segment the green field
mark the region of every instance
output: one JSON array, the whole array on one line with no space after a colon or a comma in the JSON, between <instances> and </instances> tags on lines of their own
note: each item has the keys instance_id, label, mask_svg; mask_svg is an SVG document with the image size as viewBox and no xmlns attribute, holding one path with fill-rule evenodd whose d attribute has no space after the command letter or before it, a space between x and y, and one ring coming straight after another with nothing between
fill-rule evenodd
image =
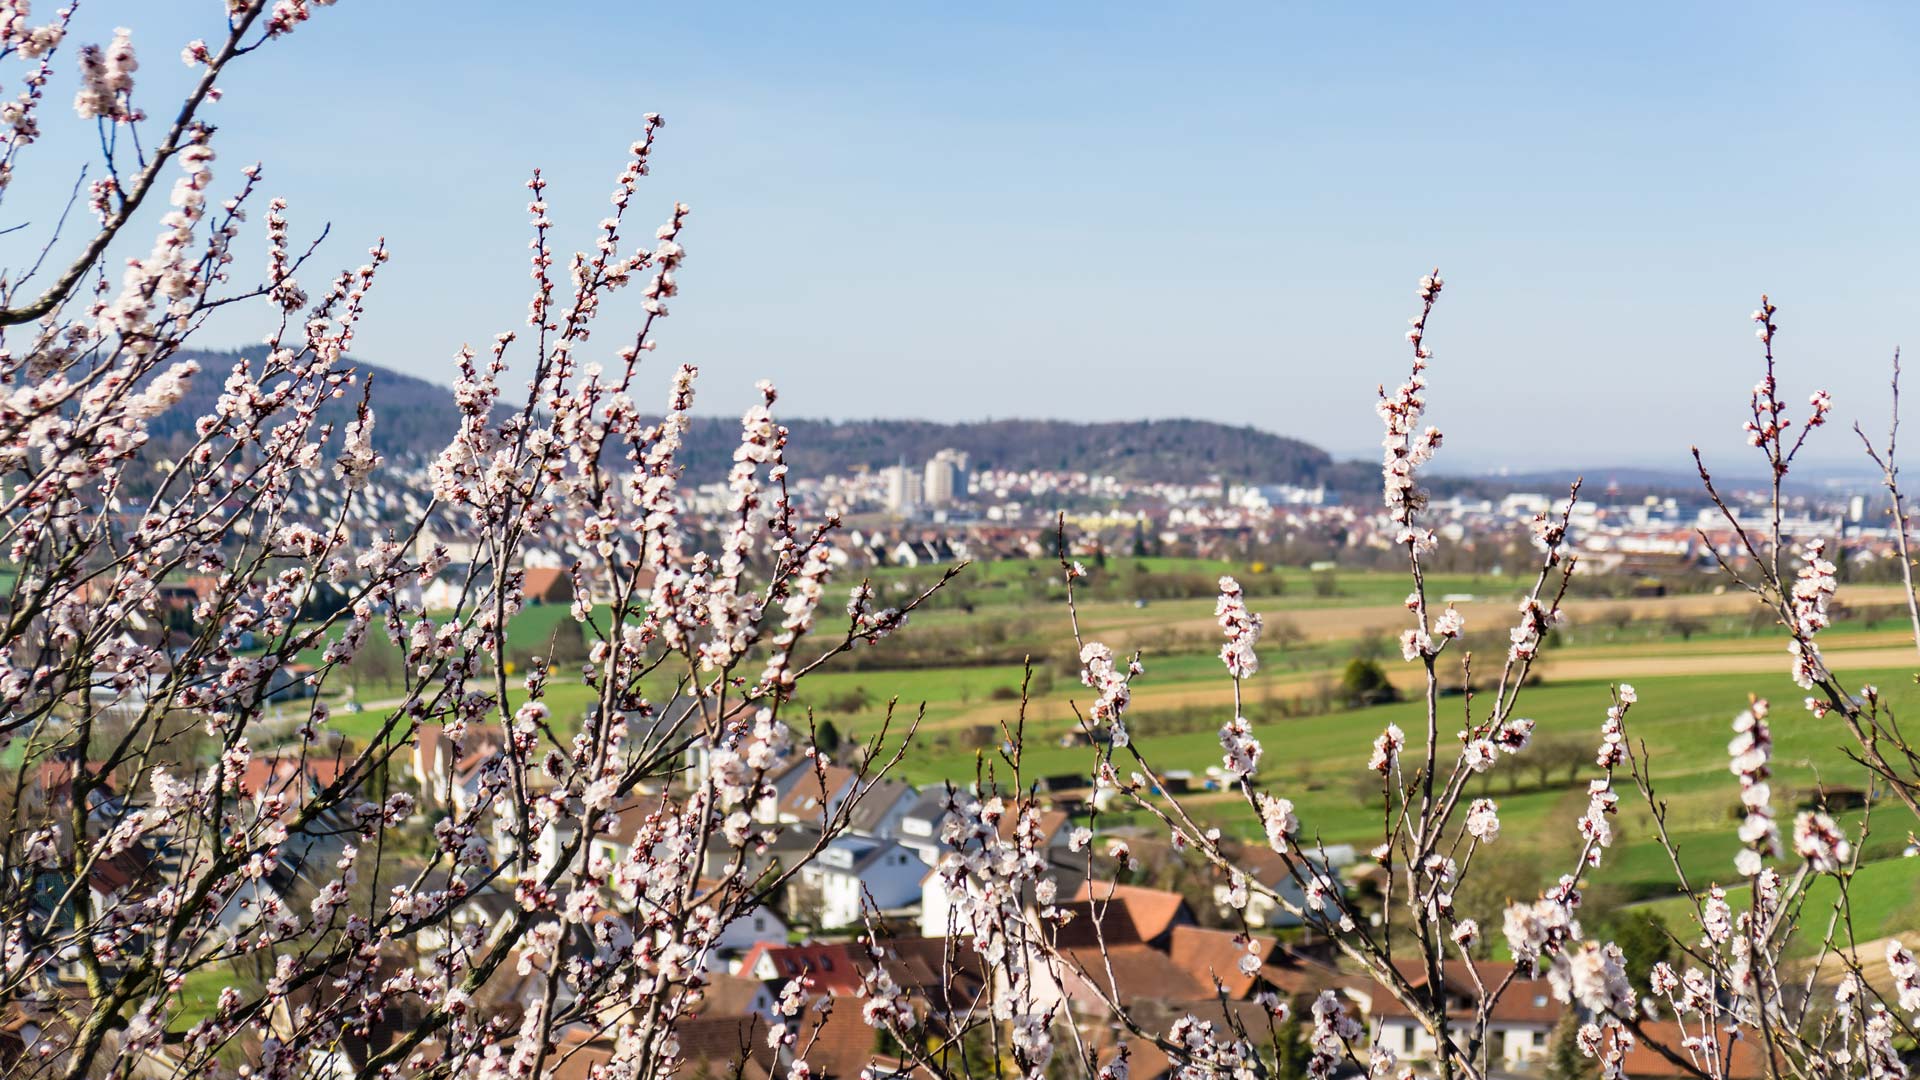
<instances>
[{"instance_id":1,"label":"green field","mask_svg":"<svg viewBox=\"0 0 1920 1080\"><path fill-rule=\"evenodd\" d=\"M1372 740L1390 722L1408 732L1408 761L1420 758L1426 720L1416 702L1341 709L1328 693L1354 655L1374 655L1403 688L1414 670L1369 622L1404 599L1409 583L1399 574L1264 568L1207 560L1113 559L1082 595L1080 622L1086 636L1134 642L1146 651L1128 717L1135 744L1155 771L1188 770L1200 778L1222 758L1216 730L1232 711L1231 686L1211 645L1212 598L1126 599L1144 579L1208 587L1223 572L1238 576L1269 625L1260 672L1242 687L1242 707L1266 748L1259 780L1267 791L1293 799L1307 835L1368 848L1380 836L1380 794L1364 768ZM1536 739L1596 747L1614 681L1632 681L1640 692L1629 732L1648 752L1670 832L1695 883L1732 880L1737 783L1726 767L1731 720L1755 693L1776 703L1775 805L1784 823L1824 787L1865 787L1838 725L1803 713L1776 630L1748 610L1666 617L1661 602L1598 600L1548 648L1543 684L1525 689L1517 712L1538 722ZM1021 717L1021 686L1027 684L1022 780L1092 776L1099 750L1059 744L1090 695L1079 681L1068 613L1052 560L1021 560L969 566L954 593L965 600L918 613L903 634L876 647L879 657L920 640L965 642L968 632L1034 645L1029 662L964 663L934 653L921 666L856 668L842 663L807 678L786 714L797 729L829 719L844 737L871 737L893 705L895 738L924 706L922 726L899 774L913 783L969 782L986 766L1005 783L1011 771L998 752L1000 725ZM1524 754L1471 781L1469 791L1498 801L1504 829L1492 856L1526 863L1549 879L1572 869L1592 764L1542 774ZM1643 801L1623 771L1616 844L1590 879L1624 898L1657 897L1674 889L1673 872ZM1884 666L1901 630L1882 613L1838 621L1822 640L1878 658L1881 667L1846 671L1850 684L1877 683L1900 713L1920 702L1910 668ZM1195 818L1239 836L1257 836L1258 822L1236 793L1196 789L1180 798ZM567 605L530 606L509 627L508 652L543 650L570 618ZM1428 579L1428 595L1474 594L1496 614L1524 583L1506 576L1438 576ZM579 721L596 696L562 671L545 696L563 729ZM1469 699L1456 695L1441 698L1442 769L1451 767ZM331 728L357 740L378 732L385 714L377 708L333 716ZM930 571L893 569L873 572L882 592L908 593L937 577ZM1870 860L1897 856L1907 830L1883 822L1864 841ZM1862 915L1877 925L1910 906L1900 899ZM815 648L831 643L835 619L816 632ZM1138 767L1124 751L1115 760L1123 775ZM370 686L357 696L378 702L382 691ZM1849 832L1859 836L1858 812L1848 812ZM1484 715L1489 698L1473 700L1474 715ZM508 707L522 700L516 679Z\"/></svg>"},{"instance_id":2,"label":"green field","mask_svg":"<svg viewBox=\"0 0 1920 1080\"><path fill-rule=\"evenodd\" d=\"M1894 858L1864 864L1849 877L1845 906L1840 908L1841 888L1833 876L1821 876L1809 884L1798 922L1810 935L1798 939L1807 944L1824 937L1829 924L1841 929L1839 941L1846 942L1845 927L1851 927L1851 939L1859 943L1912 931L1920 925L1920 858ZM1648 903L1646 909L1658 915L1683 940L1698 932L1698 920L1693 902L1677 895ZM1751 890L1740 886L1729 890L1728 900L1736 910L1747 910Z\"/></svg>"}]
</instances>

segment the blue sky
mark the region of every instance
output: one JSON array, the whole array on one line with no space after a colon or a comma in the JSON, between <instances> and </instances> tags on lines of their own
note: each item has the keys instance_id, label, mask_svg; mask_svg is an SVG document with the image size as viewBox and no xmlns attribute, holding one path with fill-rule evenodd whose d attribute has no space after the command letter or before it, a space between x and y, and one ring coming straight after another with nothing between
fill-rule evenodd
<instances>
[{"instance_id":1,"label":"blue sky","mask_svg":"<svg viewBox=\"0 0 1920 1080\"><path fill-rule=\"evenodd\" d=\"M1788 395L1830 385L1841 418L1883 424L1886 360L1916 314L1915 9L1750 5L1486 5L1464 15L1382 5L829 5L343 2L242 64L215 111L223 182L246 160L265 161L268 190L289 197L298 233L333 224L329 265L353 265L376 235L394 251L357 349L368 360L446 381L455 349L525 322L525 174L544 166L563 240L587 240L643 111L667 116L656 171L635 206L649 230L678 198L693 206L683 293L660 334L661 394L669 361L702 365L702 411L737 411L763 375L782 385L789 415L1122 418L1195 415L1291 433L1346 455L1374 452L1373 388L1402 378L1415 279L1436 264L1450 283L1435 323L1430 417L1450 435L1440 466L1683 465L1690 440L1730 453L1759 357L1746 316L1764 288L1781 304ZM82 8L83 39L132 25L149 108L185 76L179 45L219 30L214 2L93 2ZM64 190L85 143L64 119L3 209L17 221L35 190ZM1837 430L1821 456L1851 459Z\"/></svg>"}]
</instances>

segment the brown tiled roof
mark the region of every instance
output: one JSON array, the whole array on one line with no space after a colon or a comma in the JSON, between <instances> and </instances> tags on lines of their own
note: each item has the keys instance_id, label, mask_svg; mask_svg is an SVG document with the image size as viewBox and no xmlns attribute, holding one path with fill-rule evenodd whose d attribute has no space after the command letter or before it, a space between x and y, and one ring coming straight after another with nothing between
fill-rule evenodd
<instances>
[{"instance_id":1,"label":"brown tiled roof","mask_svg":"<svg viewBox=\"0 0 1920 1080\"><path fill-rule=\"evenodd\" d=\"M1042 840L1053 837L1058 830L1069 821L1069 814L1062 810L1045 810L1040 813L1037 834ZM1014 838L1021 815L1009 812L1001 816L997 826L997 830L1002 840L1011 842Z\"/></svg>"},{"instance_id":2,"label":"brown tiled roof","mask_svg":"<svg viewBox=\"0 0 1920 1080\"><path fill-rule=\"evenodd\" d=\"M1684 1060L1690 1059L1682 1044L1687 1035L1676 1022L1645 1022L1640 1029L1646 1038L1638 1039L1625 1056L1623 1066L1627 1075L1634 1077L1690 1077L1698 1074L1690 1070L1681 1068L1648 1044L1648 1040L1657 1042ZM1724 1033L1718 1033L1721 1074L1728 1080L1755 1080L1768 1074L1765 1046L1755 1038L1744 1038L1729 1043Z\"/></svg>"},{"instance_id":3,"label":"brown tiled roof","mask_svg":"<svg viewBox=\"0 0 1920 1080\"><path fill-rule=\"evenodd\" d=\"M1168 955L1144 944L1110 946L1103 951L1096 948L1062 949L1062 953L1075 965L1069 968L1081 977L1124 1003L1148 1000L1188 1001L1203 999L1213 993L1213 987L1174 962Z\"/></svg>"},{"instance_id":4,"label":"brown tiled roof","mask_svg":"<svg viewBox=\"0 0 1920 1080\"><path fill-rule=\"evenodd\" d=\"M563 568L552 567L529 567L523 573L523 591L526 599L546 602L555 602L572 599L571 579Z\"/></svg>"},{"instance_id":5,"label":"brown tiled roof","mask_svg":"<svg viewBox=\"0 0 1920 1080\"><path fill-rule=\"evenodd\" d=\"M874 1060L877 1043L875 1029L865 1023L858 1009L849 1008L843 1002L824 1017L810 1005L802 1014L796 1053L803 1053L813 1076L829 1080L858 1080L863 1070Z\"/></svg>"},{"instance_id":6,"label":"brown tiled roof","mask_svg":"<svg viewBox=\"0 0 1920 1080\"><path fill-rule=\"evenodd\" d=\"M75 773L74 762L66 759L41 760L35 769L36 786L50 799L63 799L69 796ZM100 777L105 767L105 761L88 761L86 765L86 774L92 777ZM113 788L110 772L101 781L109 791Z\"/></svg>"},{"instance_id":7,"label":"brown tiled roof","mask_svg":"<svg viewBox=\"0 0 1920 1080\"><path fill-rule=\"evenodd\" d=\"M912 972L925 971L939 982L926 990L930 999L937 1004L946 1000L965 1001L989 979L992 968L968 940L945 937L903 936L889 939L886 944Z\"/></svg>"},{"instance_id":8,"label":"brown tiled roof","mask_svg":"<svg viewBox=\"0 0 1920 1080\"><path fill-rule=\"evenodd\" d=\"M1173 928L1168 947L1170 959L1202 984L1211 987L1217 979L1229 997L1239 999L1248 996L1256 983L1259 972L1245 974L1240 967L1241 958L1252 952L1264 963L1278 951L1276 938L1258 936L1245 940L1232 931L1181 925Z\"/></svg>"},{"instance_id":9,"label":"brown tiled roof","mask_svg":"<svg viewBox=\"0 0 1920 1080\"><path fill-rule=\"evenodd\" d=\"M700 1073L703 1062L708 1075L733 1077L735 1063L739 1063L741 1080L768 1080L774 1071L775 1053L766 1046L766 1023L755 1016L731 1016L682 1020L673 1027L681 1047L685 1076ZM614 1054L613 1040L570 1031L562 1035L559 1048L549 1060L551 1080L589 1080L596 1068L607 1064Z\"/></svg>"},{"instance_id":10,"label":"brown tiled roof","mask_svg":"<svg viewBox=\"0 0 1920 1080\"><path fill-rule=\"evenodd\" d=\"M1291 997L1303 994L1316 994L1321 990L1337 988L1347 980L1335 967L1318 960L1303 956L1282 945L1259 971L1259 979L1284 995Z\"/></svg>"},{"instance_id":11,"label":"brown tiled roof","mask_svg":"<svg viewBox=\"0 0 1920 1080\"><path fill-rule=\"evenodd\" d=\"M1142 939L1127 905L1120 903L1098 903L1084 898L1056 906L1068 916L1057 930L1057 944L1064 949L1099 947L1103 943L1108 946L1142 944Z\"/></svg>"},{"instance_id":12,"label":"brown tiled roof","mask_svg":"<svg viewBox=\"0 0 1920 1080\"><path fill-rule=\"evenodd\" d=\"M794 786L779 803L779 812L804 821L821 818L823 814L822 783L821 775L808 768L798 779ZM853 770L841 766L829 765L824 770L824 791L828 801L841 795L858 776Z\"/></svg>"},{"instance_id":13,"label":"brown tiled roof","mask_svg":"<svg viewBox=\"0 0 1920 1080\"><path fill-rule=\"evenodd\" d=\"M98 858L93 864L89 876L90 886L101 893L110 896L149 876L151 862L142 849L135 847L109 857Z\"/></svg>"},{"instance_id":14,"label":"brown tiled roof","mask_svg":"<svg viewBox=\"0 0 1920 1080\"><path fill-rule=\"evenodd\" d=\"M435 724L424 724L419 726L415 733L416 744L422 760L430 767L440 753L451 753L451 743L447 738L441 725Z\"/></svg>"},{"instance_id":15,"label":"brown tiled roof","mask_svg":"<svg viewBox=\"0 0 1920 1080\"><path fill-rule=\"evenodd\" d=\"M1126 908L1142 940L1149 942L1159 942L1176 923L1192 923L1193 917L1183 898L1177 893L1143 887L1088 880L1074 895L1073 900L1118 901Z\"/></svg>"},{"instance_id":16,"label":"brown tiled roof","mask_svg":"<svg viewBox=\"0 0 1920 1080\"><path fill-rule=\"evenodd\" d=\"M706 1063L708 1074L731 1077L735 1063L742 1063L745 1080L769 1076L775 1063L775 1054L767 1045L767 1021L754 1015L714 1015L679 1021L674 1028L686 1066L683 1075L696 1075L701 1071L700 1063Z\"/></svg>"},{"instance_id":17,"label":"brown tiled roof","mask_svg":"<svg viewBox=\"0 0 1920 1080\"><path fill-rule=\"evenodd\" d=\"M1127 1043L1129 1052L1128 1073L1130 1080L1157 1080L1169 1074L1172 1068L1171 1060L1165 1051L1150 1039L1130 1038Z\"/></svg>"},{"instance_id":18,"label":"brown tiled roof","mask_svg":"<svg viewBox=\"0 0 1920 1080\"><path fill-rule=\"evenodd\" d=\"M765 984L756 979L722 973L711 974L697 1010L702 1017L742 1016L749 1012L755 996L765 989Z\"/></svg>"},{"instance_id":19,"label":"brown tiled roof","mask_svg":"<svg viewBox=\"0 0 1920 1080\"><path fill-rule=\"evenodd\" d=\"M603 838L622 844L627 844L648 819L659 811L667 800L664 794L634 793L628 801L613 811L611 824L597 835Z\"/></svg>"},{"instance_id":20,"label":"brown tiled roof","mask_svg":"<svg viewBox=\"0 0 1920 1080\"><path fill-rule=\"evenodd\" d=\"M741 959L740 973L752 979L763 958L770 961L772 982L806 977L811 980L807 989L826 994L853 996L863 992L865 975L874 965L866 946L852 942L811 942L792 946L760 941L749 948ZM940 939L902 938L885 942L891 951L882 964L898 985L909 991L918 991L938 998L945 979L943 958L939 951ZM965 965L967 948L956 951L956 975L962 980L974 977Z\"/></svg>"}]
</instances>

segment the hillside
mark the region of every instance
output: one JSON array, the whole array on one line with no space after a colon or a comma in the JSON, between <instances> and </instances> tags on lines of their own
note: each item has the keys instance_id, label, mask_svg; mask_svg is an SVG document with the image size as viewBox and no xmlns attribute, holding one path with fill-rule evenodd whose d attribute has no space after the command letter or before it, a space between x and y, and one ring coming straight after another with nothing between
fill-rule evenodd
<instances>
[{"instance_id":1,"label":"hillside","mask_svg":"<svg viewBox=\"0 0 1920 1080\"><path fill-rule=\"evenodd\" d=\"M1175 420L1081 423L1052 420L1001 420L955 423L914 420L817 420L782 418L793 434L788 453L797 476L823 476L906 461L916 465L943 447L969 452L976 468L1041 469L1102 473L1130 480L1204 481L1211 474L1254 483L1304 483L1341 478L1341 471L1324 451L1300 441L1248 427L1234 427L1202 420ZM394 462L422 461L446 445L457 426L450 391L427 381L359 361L361 371L373 373L377 447ZM204 368L180 406L154 421L153 432L158 439L189 432L194 418L211 410L221 390L225 370L241 354L258 361L265 349L254 347L235 351L194 353ZM723 480L738 438L738 421L729 417L697 417L690 428L683 459L694 482ZM352 417L355 401L341 398L322 407L321 418L341 427Z\"/></svg>"},{"instance_id":2,"label":"hillside","mask_svg":"<svg viewBox=\"0 0 1920 1080\"><path fill-rule=\"evenodd\" d=\"M844 473L858 466L880 467L904 460L915 466L942 447L967 451L975 468L1081 471L1140 481L1203 481L1215 475L1252 483L1311 482L1334 464L1326 453L1303 442L1251 428L1187 419L1090 423L1049 420L1002 420L950 423L915 420L834 420L784 419L792 433L788 452L796 473L805 476ZM689 468L703 476L724 473L737 434L737 424L729 419L701 418L689 443Z\"/></svg>"}]
</instances>

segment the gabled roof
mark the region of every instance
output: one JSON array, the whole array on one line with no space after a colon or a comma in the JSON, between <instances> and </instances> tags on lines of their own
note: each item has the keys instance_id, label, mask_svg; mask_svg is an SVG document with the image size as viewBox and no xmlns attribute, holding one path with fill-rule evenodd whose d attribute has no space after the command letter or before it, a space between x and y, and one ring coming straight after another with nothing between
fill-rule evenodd
<instances>
[{"instance_id":1,"label":"gabled roof","mask_svg":"<svg viewBox=\"0 0 1920 1080\"><path fill-rule=\"evenodd\" d=\"M1060 831L1069 821L1071 817L1063 810L1045 810L1040 813L1038 821L1038 836L1049 844L1059 837ZM1017 827L1023 815L1009 811L998 820L997 831L1002 839L1010 842L1014 840Z\"/></svg>"},{"instance_id":2,"label":"gabled roof","mask_svg":"<svg viewBox=\"0 0 1920 1080\"><path fill-rule=\"evenodd\" d=\"M873 832L883 826L888 815L903 798L914 795L916 789L902 781L881 779L874 781L861 791L858 802L849 814L849 826L856 831Z\"/></svg>"},{"instance_id":3,"label":"gabled roof","mask_svg":"<svg viewBox=\"0 0 1920 1080\"><path fill-rule=\"evenodd\" d=\"M150 878L151 860L143 849L134 847L108 857L96 859L91 867L89 881L92 888L104 895L113 896L142 880Z\"/></svg>"},{"instance_id":4,"label":"gabled roof","mask_svg":"<svg viewBox=\"0 0 1920 1080\"><path fill-rule=\"evenodd\" d=\"M702 992L702 999L697 1007L700 1017L744 1016L750 1012L755 998L767 988L763 982L748 977L723 973L714 973L707 976L708 981Z\"/></svg>"},{"instance_id":5,"label":"gabled roof","mask_svg":"<svg viewBox=\"0 0 1920 1080\"><path fill-rule=\"evenodd\" d=\"M798 1017L799 1045L807 1048L806 1057L810 1076L830 1080L859 1080L874 1060L876 1047L875 1030L864 1022L859 1010L843 1007L836 1008L824 1015L810 1006Z\"/></svg>"},{"instance_id":6,"label":"gabled roof","mask_svg":"<svg viewBox=\"0 0 1920 1080\"><path fill-rule=\"evenodd\" d=\"M679 1040L683 1074L733 1077L738 1064L740 1080L765 1080L773 1074L777 1061L775 1052L766 1046L766 1022L754 1015L685 1018L674 1024L674 1035ZM549 1061L551 1080L588 1080L604 1069L614 1055L614 1040L595 1036L593 1032L577 1029L561 1033L558 1047Z\"/></svg>"},{"instance_id":7,"label":"gabled roof","mask_svg":"<svg viewBox=\"0 0 1920 1080\"><path fill-rule=\"evenodd\" d=\"M1105 950L1094 948L1062 949L1063 954L1084 973L1080 976L1124 1003L1151 1000L1182 1002L1202 1000L1215 993L1212 985L1194 976L1164 953L1146 944L1109 945Z\"/></svg>"},{"instance_id":8,"label":"gabled roof","mask_svg":"<svg viewBox=\"0 0 1920 1080\"><path fill-rule=\"evenodd\" d=\"M451 741L446 737L443 726L437 724L421 724L414 733L416 749L422 760L428 763L434 762L439 755L445 754L451 757L452 747Z\"/></svg>"},{"instance_id":9,"label":"gabled roof","mask_svg":"<svg viewBox=\"0 0 1920 1080\"><path fill-rule=\"evenodd\" d=\"M35 770L35 784L43 795L50 800L63 800L69 798L76 773L74 760L56 757L40 761ZM85 775L99 779L99 785L110 791L114 790L111 773L102 774L107 763L103 761L88 761L85 766Z\"/></svg>"},{"instance_id":10,"label":"gabled roof","mask_svg":"<svg viewBox=\"0 0 1920 1080\"><path fill-rule=\"evenodd\" d=\"M829 842L822 857L808 863L808 870L817 873L834 873L862 877L878 862L889 854L901 850L902 846L893 840L867 837L849 834L843 834ZM912 865L922 865L917 857L912 857Z\"/></svg>"},{"instance_id":11,"label":"gabled roof","mask_svg":"<svg viewBox=\"0 0 1920 1080\"><path fill-rule=\"evenodd\" d=\"M1180 925L1172 928L1168 949L1170 959L1202 983L1211 986L1217 979L1229 997L1237 999L1246 997L1258 980L1258 973L1245 973L1240 966L1242 958L1250 954L1256 956L1264 967L1270 958L1280 951L1277 939L1265 935L1245 938L1233 931Z\"/></svg>"},{"instance_id":12,"label":"gabled roof","mask_svg":"<svg viewBox=\"0 0 1920 1080\"><path fill-rule=\"evenodd\" d=\"M572 581L566 570L556 567L529 567L523 571L523 594L529 601L554 602L570 600L572 596Z\"/></svg>"},{"instance_id":13,"label":"gabled roof","mask_svg":"<svg viewBox=\"0 0 1920 1080\"><path fill-rule=\"evenodd\" d=\"M316 790L327 787L337 780L346 763L336 758L308 757L304 761L296 757L257 757L249 760L242 773L239 784L240 793L251 797L267 792L285 792L292 787L296 779L304 777L308 786ZM305 793L288 792L297 796Z\"/></svg>"},{"instance_id":14,"label":"gabled roof","mask_svg":"<svg viewBox=\"0 0 1920 1080\"><path fill-rule=\"evenodd\" d=\"M761 942L752 946L742 957L740 970L752 978L756 968L765 967L772 973L769 981L783 982L804 977L811 979L809 990L836 995L859 995L863 990L865 973L873 968L874 962L866 946L851 942L811 942L795 946ZM884 961L886 969L901 987L912 990L939 986L941 980L935 969L925 960L924 950L910 949L905 951L897 950Z\"/></svg>"},{"instance_id":15,"label":"gabled roof","mask_svg":"<svg viewBox=\"0 0 1920 1080\"><path fill-rule=\"evenodd\" d=\"M1151 943L1161 942L1176 924L1190 924L1194 922L1193 916L1183 897L1176 893L1139 886L1121 885L1108 882L1086 881L1074 894L1074 900L1092 900L1126 907L1141 940Z\"/></svg>"},{"instance_id":16,"label":"gabled roof","mask_svg":"<svg viewBox=\"0 0 1920 1080\"><path fill-rule=\"evenodd\" d=\"M935 835L937 836L939 826L947 812L949 794L944 784L936 784L923 789L913 804L909 806L904 816L906 818L928 821L935 827Z\"/></svg>"},{"instance_id":17,"label":"gabled roof","mask_svg":"<svg viewBox=\"0 0 1920 1080\"><path fill-rule=\"evenodd\" d=\"M1449 1015L1465 1019L1476 1015L1476 1008L1469 1004L1480 997L1480 986L1491 992L1501 985L1514 970L1514 964L1494 961L1475 961L1471 970L1464 961L1450 960L1442 962L1441 975L1447 999ZM1552 1026L1563 1014L1566 1007L1554 999L1545 980L1515 977L1500 996L1489 1016L1493 1022ZM1384 988L1379 988L1373 996L1371 1011L1374 1019L1411 1019L1413 1014ZM1406 960L1394 964L1402 976L1417 990L1427 985L1425 966L1419 961Z\"/></svg>"},{"instance_id":18,"label":"gabled roof","mask_svg":"<svg viewBox=\"0 0 1920 1080\"><path fill-rule=\"evenodd\" d=\"M1689 1077L1697 1074L1679 1067L1652 1047L1649 1042L1657 1042L1686 1061L1689 1056L1682 1044L1689 1034L1673 1021L1646 1021L1640 1027L1646 1038L1637 1039L1622 1063L1627 1075L1634 1077ZM1721 1074L1728 1080L1755 1080L1768 1074L1766 1049L1756 1033L1730 1042L1723 1031L1716 1034L1719 1048Z\"/></svg>"},{"instance_id":19,"label":"gabled roof","mask_svg":"<svg viewBox=\"0 0 1920 1080\"><path fill-rule=\"evenodd\" d=\"M1099 904L1084 898L1056 905L1066 916L1065 922L1058 927L1056 941L1060 949L1097 949L1103 944L1108 947L1142 944L1142 938L1126 905L1122 903Z\"/></svg>"},{"instance_id":20,"label":"gabled roof","mask_svg":"<svg viewBox=\"0 0 1920 1080\"><path fill-rule=\"evenodd\" d=\"M819 819L824 816L823 791L827 802L840 799L857 778L857 773L843 766L827 765L821 774L807 768L779 804L779 813L784 816L791 816L802 821Z\"/></svg>"},{"instance_id":21,"label":"gabled roof","mask_svg":"<svg viewBox=\"0 0 1920 1080\"><path fill-rule=\"evenodd\" d=\"M861 969L855 966L854 946L847 943L813 943L785 946L767 942L753 944L742 958L741 970L751 976L766 960L773 982L805 977L812 979L812 989L833 993L857 994L863 985Z\"/></svg>"}]
</instances>

